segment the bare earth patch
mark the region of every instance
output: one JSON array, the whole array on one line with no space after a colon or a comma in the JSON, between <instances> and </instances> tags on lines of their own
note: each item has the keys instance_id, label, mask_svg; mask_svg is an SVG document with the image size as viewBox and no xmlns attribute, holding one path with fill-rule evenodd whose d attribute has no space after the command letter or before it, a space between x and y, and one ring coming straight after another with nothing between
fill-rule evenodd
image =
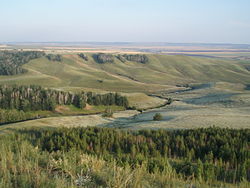
<instances>
[{"instance_id":1,"label":"bare earth patch","mask_svg":"<svg viewBox=\"0 0 250 188\"><path fill-rule=\"evenodd\" d=\"M69 107L65 106L57 106L55 109L56 112L60 113L64 113L66 111L70 111Z\"/></svg>"}]
</instances>

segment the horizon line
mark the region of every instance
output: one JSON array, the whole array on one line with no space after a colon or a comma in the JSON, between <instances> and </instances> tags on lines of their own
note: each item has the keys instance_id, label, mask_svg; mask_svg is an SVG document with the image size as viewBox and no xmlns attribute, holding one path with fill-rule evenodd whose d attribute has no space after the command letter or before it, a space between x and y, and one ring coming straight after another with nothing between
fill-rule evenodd
<instances>
[{"instance_id":1,"label":"horizon line","mask_svg":"<svg viewBox=\"0 0 250 188\"><path fill-rule=\"evenodd\" d=\"M142 41L144 42L126 41L14 41L4 42L0 41L0 44L26 44L24 43L31 44L44 44L63 43L72 43L70 44L76 43L83 44L85 43L92 44L90 43L95 44L93 43L100 44L121 44L187 44L208 45L206 44L215 45L250 45L250 43L239 43L221 42L153 42L155 41L151 42Z\"/></svg>"}]
</instances>

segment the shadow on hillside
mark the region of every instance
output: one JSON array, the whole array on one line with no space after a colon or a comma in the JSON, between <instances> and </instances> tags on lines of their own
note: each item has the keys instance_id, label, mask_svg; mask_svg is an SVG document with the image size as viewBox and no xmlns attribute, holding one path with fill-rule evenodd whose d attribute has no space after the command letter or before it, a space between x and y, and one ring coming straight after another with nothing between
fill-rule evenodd
<instances>
[{"instance_id":1,"label":"shadow on hillside","mask_svg":"<svg viewBox=\"0 0 250 188\"><path fill-rule=\"evenodd\" d=\"M115 118L114 121L102 124L99 124L96 126L101 127L105 127L122 128L126 128L133 127L137 124L158 123L166 121L169 121L176 118L175 116L163 116L163 119L160 121L155 121L154 122L153 117L155 113L154 111L151 116L147 115L147 117L139 117L144 115L144 113L136 115L135 116L131 118L132 117L126 118L128 117L123 117Z\"/></svg>"}]
</instances>

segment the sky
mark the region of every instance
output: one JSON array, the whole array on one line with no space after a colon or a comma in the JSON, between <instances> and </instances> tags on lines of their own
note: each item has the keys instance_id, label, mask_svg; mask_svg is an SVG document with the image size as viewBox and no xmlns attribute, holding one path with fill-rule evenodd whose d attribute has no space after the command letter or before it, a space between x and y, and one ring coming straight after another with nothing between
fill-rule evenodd
<instances>
[{"instance_id":1,"label":"sky","mask_svg":"<svg viewBox=\"0 0 250 188\"><path fill-rule=\"evenodd\" d=\"M0 42L84 42L160 42L183 43L225 43L250 44L250 0L0 0Z\"/></svg>"}]
</instances>

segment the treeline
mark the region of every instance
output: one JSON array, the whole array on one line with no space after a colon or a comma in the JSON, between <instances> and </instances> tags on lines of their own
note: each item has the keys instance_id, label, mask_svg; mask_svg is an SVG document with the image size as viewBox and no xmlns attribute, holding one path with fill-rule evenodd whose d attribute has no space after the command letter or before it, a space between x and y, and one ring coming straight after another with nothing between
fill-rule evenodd
<instances>
[{"instance_id":1,"label":"treeline","mask_svg":"<svg viewBox=\"0 0 250 188\"><path fill-rule=\"evenodd\" d=\"M136 132L105 128L67 128L54 130L36 130L25 132L30 140L32 137L33 146L39 146L42 150L51 152L58 151L67 152L71 150L82 151L88 154L93 154L110 161L114 159L122 166L131 165L129 166L134 167L146 164L147 170L151 173L167 171L171 168L184 177L191 178L198 180L209 181L220 181L232 183L240 182L245 180L250 181L250 129L240 130L215 128L188 130L178 130L174 131L158 130L144 130Z\"/></svg>"},{"instance_id":2,"label":"treeline","mask_svg":"<svg viewBox=\"0 0 250 188\"><path fill-rule=\"evenodd\" d=\"M62 60L62 56L58 54L49 54L45 56L47 57L46 58L51 61L56 61L61 62Z\"/></svg>"},{"instance_id":3,"label":"treeline","mask_svg":"<svg viewBox=\"0 0 250 188\"><path fill-rule=\"evenodd\" d=\"M58 105L74 105L79 108L84 108L87 103L91 105L113 105L124 106L126 109L128 106L128 102L127 98L120 95L116 93L97 94L90 92L85 93L85 92L78 93L74 94L75 93L54 90L42 88L41 86L0 86L0 108L5 109L15 109L25 111L30 111L45 110L54 111L57 104Z\"/></svg>"},{"instance_id":4,"label":"treeline","mask_svg":"<svg viewBox=\"0 0 250 188\"><path fill-rule=\"evenodd\" d=\"M124 63L124 62L128 61L132 61L145 64L146 63L149 61L148 57L146 55L136 54L120 54L116 56L115 56L111 54L100 53L98 54L94 54L93 57L96 62L101 64L106 63L113 63L115 59L116 58L122 62ZM79 54L80 58L82 56L83 59L84 56Z\"/></svg>"},{"instance_id":5,"label":"treeline","mask_svg":"<svg viewBox=\"0 0 250 188\"><path fill-rule=\"evenodd\" d=\"M22 73L26 72L24 71L26 70L22 68L22 64L23 65L27 63L31 60L34 59L39 58L45 55L45 53L44 52L34 51L1 51L0 54L0 75L14 75Z\"/></svg>"},{"instance_id":6,"label":"treeline","mask_svg":"<svg viewBox=\"0 0 250 188\"><path fill-rule=\"evenodd\" d=\"M0 125L2 124L18 122L28 120L37 119L45 117L49 117L50 116L49 112L38 111L30 112L25 112L21 110L18 110L14 109L10 110L0 109Z\"/></svg>"}]
</instances>

